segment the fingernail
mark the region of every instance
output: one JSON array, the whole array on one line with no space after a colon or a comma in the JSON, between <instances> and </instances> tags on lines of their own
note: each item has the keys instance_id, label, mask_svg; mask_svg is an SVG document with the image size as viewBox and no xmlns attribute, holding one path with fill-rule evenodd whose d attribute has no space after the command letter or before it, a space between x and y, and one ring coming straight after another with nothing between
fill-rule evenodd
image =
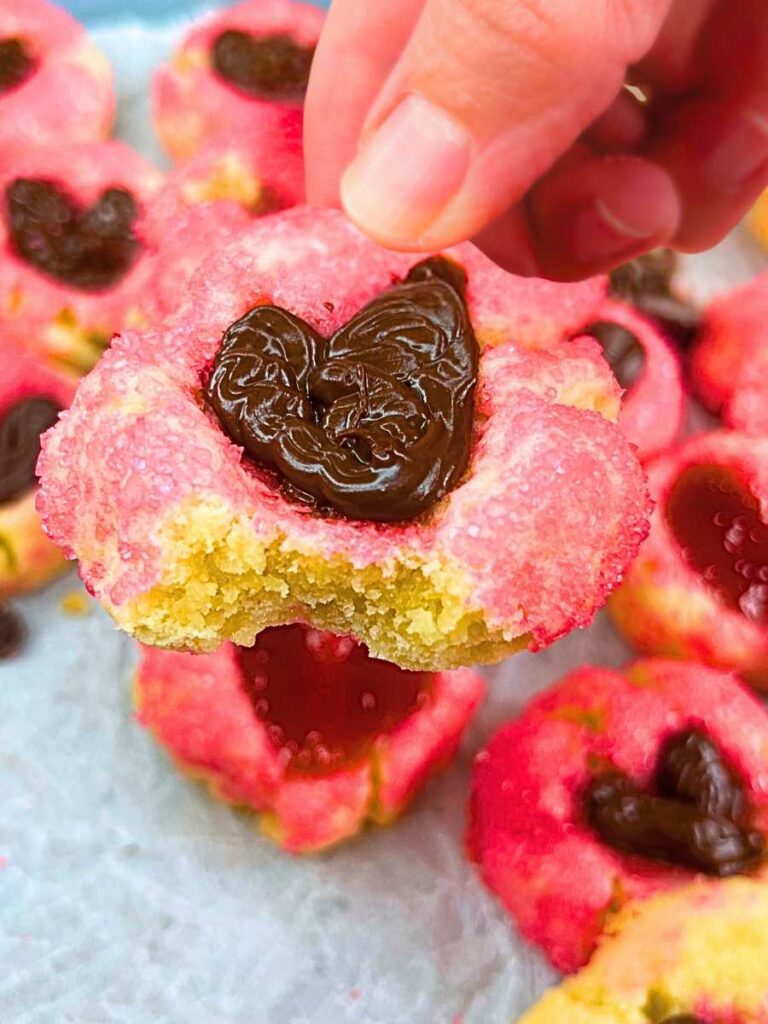
<instances>
[{"instance_id":1,"label":"fingernail","mask_svg":"<svg viewBox=\"0 0 768 1024\"><path fill-rule=\"evenodd\" d=\"M461 187L469 165L472 143L467 131L448 114L417 95L410 95L402 101L377 130L344 174L341 184L342 203L348 215L364 230L385 243L396 244L416 241L421 232L438 217Z\"/></svg>"},{"instance_id":2,"label":"fingernail","mask_svg":"<svg viewBox=\"0 0 768 1024\"><path fill-rule=\"evenodd\" d=\"M713 148L702 157L700 171L705 181L713 187L727 194L738 193L768 162L768 116L752 111L744 111L729 122Z\"/></svg>"},{"instance_id":3,"label":"fingernail","mask_svg":"<svg viewBox=\"0 0 768 1024\"><path fill-rule=\"evenodd\" d=\"M576 259L585 265L597 264L645 249L648 241L655 232L647 223L638 223L631 211L616 211L610 208L603 199L596 199L573 215L569 232L572 249Z\"/></svg>"}]
</instances>

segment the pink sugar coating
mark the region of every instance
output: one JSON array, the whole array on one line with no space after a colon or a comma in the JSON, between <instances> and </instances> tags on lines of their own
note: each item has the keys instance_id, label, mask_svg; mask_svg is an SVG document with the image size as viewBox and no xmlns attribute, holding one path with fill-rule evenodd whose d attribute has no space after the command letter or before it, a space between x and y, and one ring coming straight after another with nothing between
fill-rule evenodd
<instances>
[{"instance_id":1,"label":"pink sugar coating","mask_svg":"<svg viewBox=\"0 0 768 1024\"><path fill-rule=\"evenodd\" d=\"M16 255L12 248L5 217L0 217L0 329L6 337L33 350L44 349L43 332L64 309L74 314L79 326L111 334L123 328L129 311L152 310L151 285L153 266L150 251L141 252L125 276L111 288L98 292L79 290L46 275ZM114 187L131 191L140 206L147 203L163 182L162 174L122 141L113 140L51 149L35 148L20 142L0 148L0 196L4 195L6 187L17 178L38 178L57 182L71 196L86 206L92 205L106 189Z\"/></svg>"},{"instance_id":2,"label":"pink sugar coating","mask_svg":"<svg viewBox=\"0 0 768 1024\"><path fill-rule=\"evenodd\" d=\"M746 284L714 299L703 315L698 342L693 354L691 364L692 379L700 398L713 411L720 414L727 425L749 433L768 434L768 273L764 273Z\"/></svg>"},{"instance_id":3,"label":"pink sugar coating","mask_svg":"<svg viewBox=\"0 0 768 1024\"><path fill-rule=\"evenodd\" d=\"M54 372L41 361L4 340L0 344L2 355L2 372L0 376L0 417L13 405L28 397L49 397L64 409L68 407L72 399L75 388L74 382L70 378Z\"/></svg>"},{"instance_id":4,"label":"pink sugar coating","mask_svg":"<svg viewBox=\"0 0 768 1024\"><path fill-rule=\"evenodd\" d=\"M606 300L597 313L596 320L616 323L633 333L644 350L645 363L640 375L625 394L619 419L619 425L627 438L638 447L638 457L644 462L666 450L679 434L683 417L685 397L682 381L680 362L671 345L657 327L628 304L613 300Z\"/></svg>"},{"instance_id":5,"label":"pink sugar coating","mask_svg":"<svg viewBox=\"0 0 768 1024\"><path fill-rule=\"evenodd\" d=\"M666 521L666 504L671 488L684 470L695 465L723 466L732 470L760 502L762 519L768 520L768 438L747 436L736 432L716 431L693 436L647 466L648 484L655 506L651 519L650 533L638 557L628 570L625 581L612 603L611 610L620 628L638 651L649 654L666 654L697 660L747 675L753 685L764 687L768 678L768 629L725 605L697 571L688 565Z\"/></svg>"},{"instance_id":6,"label":"pink sugar coating","mask_svg":"<svg viewBox=\"0 0 768 1024\"><path fill-rule=\"evenodd\" d=\"M469 847L487 884L498 895L526 937L541 947L555 966L566 972L585 964L606 924L606 912L618 909L617 904L688 884L694 875L684 869L620 853L603 844L584 824L579 797L594 772L593 764L611 763L642 786L649 785L661 744L670 735L692 725L706 730L741 775L755 810L757 827L768 827L768 718L760 705L733 676L693 664L648 659L627 667L623 672L594 667L578 669L532 701L519 719L501 728L476 758L472 787Z\"/></svg>"},{"instance_id":7,"label":"pink sugar coating","mask_svg":"<svg viewBox=\"0 0 768 1024\"><path fill-rule=\"evenodd\" d=\"M84 28L64 9L45 0L0 0L0 21L4 38L22 38L39 64L37 71L19 86L0 97L0 145L4 146L20 139L39 145L61 145L90 142L106 136L114 118L115 102L111 76L106 72L101 78L81 62L89 45Z\"/></svg>"},{"instance_id":8,"label":"pink sugar coating","mask_svg":"<svg viewBox=\"0 0 768 1024\"><path fill-rule=\"evenodd\" d=\"M482 678L467 669L433 675L430 703L401 722L392 732L375 740L376 779L375 783L371 757L329 775L287 776L285 765L267 735L266 727L256 716L242 684L235 648L228 644L212 655L184 655L144 648L137 678L138 719L185 768L207 777L221 797L259 812L274 811L280 821L281 845L294 852L316 849L354 834L369 815L373 798L381 818L393 817L409 802L431 772L451 757L485 690Z\"/></svg>"},{"instance_id":9,"label":"pink sugar coating","mask_svg":"<svg viewBox=\"0 0 768 1024\"><path fill-rule=\"evenodd\" d=\"M216 496L253 524L254 535L269 538L281 531L319 556L341 555L359 568L397 557L433 555L462 566L489 621L532 633L538 646L589 620L635 553L646 531L647 500L642 473L619 429L599 415L558 403L558 393L569 386L588 387L605 398L617 395L617 386L594 342L566 340L603 299L604 281L567 285L516 278L501 271L469 244L450 251L468 272L468 303L483 350L477 401L478 433L469 478L450 494L430 521L385 525L319 518L282 499L271 487L241 463L240 453L196 399L200 378L214 357L225 329L259 300L289 307L323 333L329 334L418 261L418 256L388 252L362 237L338 212L298 208L255 222L239 240L207 262L192 282L186 303L158 328L118 338L95 372L83 383L67 421L46 441L40 507L50 535L80 561L83 577L98 597L114 607L146 591L162 577L164 553L157 544L157 527L167 513L189 497ZM146 403L141 415L119 411L128 398Z\"/></svg>"},{"instance_id":10,"label":"pink sugar coating","mask_svg":"<svg viewBox=\"0 0 768 1024\"><path fill-rule=\"evenodd\" d=\"M212 69L209 54L217 37L226 30L244 31L258 37L274 34L287 34L300 45L309 47L317 44L325 14L315 6L290 0L246 0L195 24L187 35L173 59L155 72L152 90L152 109L156 130L170 153L176 160L185 159L220 133L234 132L251 139L301 131L302 111L294 102L278 102L244 95L219 78Z\"/></svg>"},{"instance_id":11,"label":"pink sugar coating","mask_svg":"<svg viewBox=\"0 0 768 1024\"><path fill-rule=\"evenodd\" d=\"M271 202L280 204L266 210L267 214L296 205L304 201L304 168L300 132L272 132L246 139L239 135L221 136L207 145L194 157L170 173L165 184L149 203L137 231L157 253L154 288L159 314L171 312L183 298L192 276L206 257L222 248L246 229L254 217L262 215L258 209L253 212L232 199L192 201L188 190L211 182L220 171L223 161L234 159L245 167L269 194Z\"/></svg>"}]
</instances>

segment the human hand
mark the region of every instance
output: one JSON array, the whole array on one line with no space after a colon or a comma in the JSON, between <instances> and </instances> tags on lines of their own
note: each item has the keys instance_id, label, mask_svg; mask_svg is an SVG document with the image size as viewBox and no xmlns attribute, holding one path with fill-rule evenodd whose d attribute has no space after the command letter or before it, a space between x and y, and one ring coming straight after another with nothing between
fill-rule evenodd
<instances>
[{"instance_id":1,"label":"human hand","mask_svg":"<svg viewBox=\"0 0 768 1024\"><path fill-rule=\"evenodd\" d=\"M342 206L367 234L393 249L428 252L472 237L497 263L519 273L571 279L602 271L663 243L689 252L711 246L731 228L768 182L768 0L352 0L334 0L317 53L307 98L305 135L309 202ZM642 103L623 87L627 78L646 94Z\"/></svg>"}]
</instances>

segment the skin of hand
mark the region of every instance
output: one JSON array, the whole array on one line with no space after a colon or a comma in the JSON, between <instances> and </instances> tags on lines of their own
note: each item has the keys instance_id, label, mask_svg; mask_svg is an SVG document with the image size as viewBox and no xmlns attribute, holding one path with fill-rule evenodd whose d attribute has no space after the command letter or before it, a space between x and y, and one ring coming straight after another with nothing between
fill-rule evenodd
<instances>
[{"instance_id":1,"label":"skin of hand","mask_svg":"<svg viewBox=\"0 0 768 1024\"><path fill-rule=\"evenodd\" d=\"M307 98L305 128L309 202L342 207L364 232L388 247L413 252L431 251L471 238L499 264L517 273L569 280L604 271L660 244L691 252L712 246L738 221L768 182L768 0L334 0L317 50Z\"/></svg>"}]
</instances>

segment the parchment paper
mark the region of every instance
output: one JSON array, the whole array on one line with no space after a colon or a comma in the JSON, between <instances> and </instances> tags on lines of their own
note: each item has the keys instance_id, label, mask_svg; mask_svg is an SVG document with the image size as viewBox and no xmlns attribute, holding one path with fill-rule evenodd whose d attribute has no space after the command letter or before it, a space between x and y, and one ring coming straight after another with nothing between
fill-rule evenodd
<instances>
[{"instance_id":1,"label":"parchment paper","mask_svg":"<svg viewBox=\"0 0 768 1024\"><path fill-rule=\"evenodd\" d=\"M60 599L79 585L72 575L43 593L18 603L32 635L24 657L0 667L0 1021L10 1024L507 1024L529 1005L555 977L537 953L524 944L462 856L470 757L497 724L516 713L528 696L572 667L590 661L619 665L628 655L605 617L538 656L522 655L487 672L492 692L453 768L429 786L405 819L318 859L287 858L258 835L249 816L228 810L172 770L164 755L131 719L130 678L136 655L131 641L117 633L98 607L79 619L63 612ZM149 127L146 90L147 71L164 57L181 26L150 30L134 25L102 31L99 40L119 68L120 133L148 154L160 158ZM686 262L686 277L700 296L746 277L763 263L754 246L738 235L709 255Z\"/></svg>"}]
</instances>

